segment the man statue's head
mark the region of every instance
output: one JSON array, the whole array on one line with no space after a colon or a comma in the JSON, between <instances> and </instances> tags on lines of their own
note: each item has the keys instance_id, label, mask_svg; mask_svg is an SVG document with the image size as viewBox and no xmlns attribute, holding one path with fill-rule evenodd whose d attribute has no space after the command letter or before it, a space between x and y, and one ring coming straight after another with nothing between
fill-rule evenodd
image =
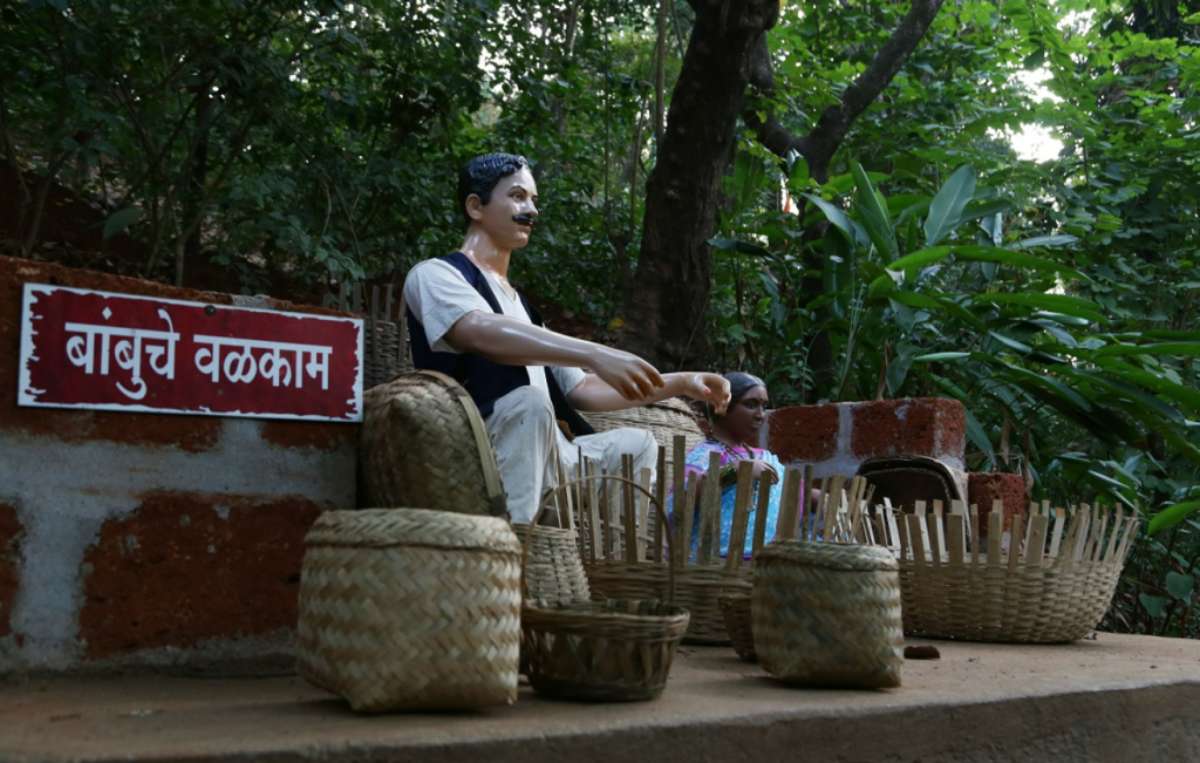
<instances>
[{"instance_id":1,"label":"man statue's head","mask_svg":"<svg viewBox=\"0 0 1200 763\"><path fill-rule=\"evenodd\" d=\"M504 248L514 249L526 245L538 213L536 206L537 188L531 172L529 162L522 156L503 153L493 153L475 157L464 165L459 174L457 200L467 226L478 225Z\"/></svg>"}]
</instances>

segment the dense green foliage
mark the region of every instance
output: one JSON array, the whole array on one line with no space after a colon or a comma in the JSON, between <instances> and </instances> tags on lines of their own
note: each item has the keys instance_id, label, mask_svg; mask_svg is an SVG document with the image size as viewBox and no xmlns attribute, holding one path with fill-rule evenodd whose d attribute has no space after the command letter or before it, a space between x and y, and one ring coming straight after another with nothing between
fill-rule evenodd
<instances>
[{"instance_id":1,"label":"dense green foliage","mask_svg":"<svg viewBox=\"0 0 1200 763\"><path fill-rule=\"evenodd\" d=\"M1200 3L1158 0L957 0L946 3L922 42L878 100L854 122L824 184L811 179L803 159L774 157L746 129L726 179L707 327L714 367L745 367L767 376L776 403L937 394L961 399L969 410L970 467L1024 472L1035 495L1059 501L1118 500L1141 507L1156 522L1137 550L1109 623L1125 629L1195 635L1193 573L1200 550L1200 460L1198 368L1200 158ZM34 255L43 196L52 180L103 209L105 239L126 231L145 254L122 269L166 280L215 266L235 273L243 289L262 292L286 281L316 299L345 281L396 279L413 262L454 248L462 228L452 201L455 170L464 158L485 150L516 150L536 160L545 222L514 276L531 291L601 326L618 325L620 298L636 262L646 179L656 152L656 63L663 67L666 99L679 70L693 15L684 1L451 0L442 3L237 0L130 2L31 0L0 11L0 146L5 161L30 173L16 200L29 227L4 249ZM907 9L905 3L817 0L787 4L769 37L777 89L751 106L803 134L864 68ZM1058 155L1040 163L1018 157L1007 137L1028 123L1051 127L1063 143ZM1035 72L1045 80L1042 94L1025 84Z\"/></svg>"}]
</instances>

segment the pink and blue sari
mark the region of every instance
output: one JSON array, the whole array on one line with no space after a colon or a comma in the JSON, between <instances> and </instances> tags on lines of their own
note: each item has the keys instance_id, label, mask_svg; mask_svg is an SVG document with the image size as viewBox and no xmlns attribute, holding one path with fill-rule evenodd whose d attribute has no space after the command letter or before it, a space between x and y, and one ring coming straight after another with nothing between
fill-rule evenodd
<instances>
[{"instance_id":1,"label":"pink and blue sari","mask_svg":"<svg viewBox=\"0 0 1200 763\"><path fill-rule=\"evenodd\" d=\"M729 466L734 467L742 460L759 460L774 468L779 478L770 488L764 544L773 540L778 519L782 489L782 479L785 467L776 455L765 449L742 446L733 448L714 440L707 440L699 444L688 453L685 468L687 475L702 475L707 472L711 453L715 452L720 454L722 468ZM722 557L727 557L732 528L736 490L736 479L722 488L721 495L719 527L719 552ZM743 553L746 558L750 557L753 547L753 537L761 482L755 481L749 506L747 530ZM699 543L698 505L691 510L697 512L693 521L691 548L694 553ZM803 485L799 494L804 495Z\"/></svg>"}]
</instances>

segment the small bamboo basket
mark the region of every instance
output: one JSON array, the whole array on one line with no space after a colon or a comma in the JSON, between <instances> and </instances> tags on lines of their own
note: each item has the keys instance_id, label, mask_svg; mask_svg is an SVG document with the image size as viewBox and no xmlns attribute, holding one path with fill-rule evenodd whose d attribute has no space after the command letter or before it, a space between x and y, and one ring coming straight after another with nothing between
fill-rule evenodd
<instances>
[{"instance_id":1,"label":"small bamboo basket","mask_svg":"<svg viewBox=\"0 0 1200 763\"><path fill-rule=\"evenodd\" d=\"M847 484L844 477L836 476L826 479L819 489L812 475L812 469L808 466L802 486L813 485L812 495L804 495L804 501L809 504L809 509L797 518L789 514L780 514L775 540L795 540L798 532L801 538L816 542L824 539L824 527L834 528L831 537L835 535L840 538L849 533L846 521L838 523L834 516L849 516L854 513L849 507L856 505L862 507L869 502L873 489L863 478L855 477L849 481L847 490L842 490ZM718 602L722 611L727 632L735 651L741 659L751 662L757 661L753 637L753 620L750 594L733 593L718 597ZM735 527L744 522L737 515L745 510L740 492L735 500ZM742 478L739 466L739 485Z\"/></svg>"},{"instance_id":2,"label":"small bamboo basket","mask_svg":"<svg viewBox=\"0 0 1200 763\"><path fill-rule=\"evenodd\" d=\"M986 537L981 538L981 518L974 506L970 516L957 501L946 514L936 502L931 513L918 501L915 514L904 514L888 507L877 514L875 534L897 554L903 599L905 633L909 635L995 642L1034 643L1065 643L1085 637L1100 621L1111 602L1120 574L1133 542L1139 522L1137 512L1083 505L1070 511L1031 503L1028 517L1014 516L1010 530L1004 530L1002 508L997 501L989 517Z\"/></svg>"},{"instance_id":3,"label":"small bamboo basket","mask_svg":"<svg viewBox=\"0 0 1200 763\"><path fill-rule=\"evenodd\" d=\"M860 688L883 688L900 686L901 650L903 641L900 586L896 560L887 549L861 545L783 540L770 544L757 555L752 604L754 649L764 670L785 682L803 685Z\"/></svg>"},{"instance_id":4,"label":"small bamboo basket","mask_svg":"<svg viewBox=\"0 0 1200 763\"><path fill-rule=\"evenodd\" d=\"M720 558L718 545L721 491L719 454L713 454L702 490L697 479L685 479L686 439L675 435L671 470L675 496L682 496L682 506L693 507L700 500L699 547L693 558L689 551L695 518L689 509L669 529L671 544L678 551L670 564L663 554L663 525L647 515L647 504L628 499L620 516L614 509L611 495L602 495L595 489L579 497L583 544L583 563L596 598L660 598L670 576L675 576L676 602L690 612L691 620L685 642L725 645L731 642L719 598L728 595L749 595L751 587L750 569L739 552ZM752 528L749 507L753 491L752 466L746 463L739 465L734 519L729 549L744 549L747 536L753 538L752 547L756 552L765 543L767 512L773 475L762 478ZM779 525L797 524L803 472L793 466L784 475ZM664 506L667 483L665 452L660 448L658 468L661 477L655 486L654 505ZM648 469L638 476L643 489L651 489ZM632 480L631 459L626 459L624 478Z\"/></svg>"},{"instance_id":5,"label":"small bamboo basket","mask_svg":"<svg viewBox=\"0 0 1200 763\"><path fill-rule=\"evenodd\" d=\"M672 604L674 590L672 577L668 584L666 604L652 599L615 599L597 602L554 603L527 598L522 610L523 655L529 680L535 691L556 698L592 701L633 701L655 699L665 686L676 648L687 628L689 616L686 610ZM644 488L615 476L594 476L581 481L589 484L603 480L612 485L623 485L627 492Z\"/></svg>"},{"instance_id":6,"label":"small bamboo basket","mask_svg":"<svg viewBox=\"0 0 1200 763\"><path fill-rule=\"evenodd\" d=\"M718 597L718 603L722 611L727 633L735 652L740 659L749 662L756 662L757 658L753 638L751 596L744 594L731 594Z\"/></svg>"},{"instance_id":7,"label":"small bamboo basket","mask_svg":"<svg viewBox=\"0 0 1200 763\"><path fill-rule=\"evenodd\" d=\"M344 697L355 711L374 712L401 710L465 709L512 703L517 699L521 547L505 520L426 510L369 509L358 511L331 511L320 515L307 536L299 593L298 671L308 681Z\"/></svg>"}]
</instances>

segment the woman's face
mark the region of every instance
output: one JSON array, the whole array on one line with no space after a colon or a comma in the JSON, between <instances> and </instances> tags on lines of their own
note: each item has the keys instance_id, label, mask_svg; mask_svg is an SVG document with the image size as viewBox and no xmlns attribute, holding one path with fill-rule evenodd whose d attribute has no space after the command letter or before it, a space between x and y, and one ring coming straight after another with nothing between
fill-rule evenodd
<instances>
[{"instance_id":1,"label":"woman's face","mask_svg":"<svg viewBox=\"0 0 1200 763\"><path fill-rule=\"evenodd\" d=\"M765 419L765 412L769 401L766 389L761 386L755 386L748 391L731 406L723 419L722 423L729 434L740 441L755 442L759 431Z\"/></svg>"}]
</instances>

